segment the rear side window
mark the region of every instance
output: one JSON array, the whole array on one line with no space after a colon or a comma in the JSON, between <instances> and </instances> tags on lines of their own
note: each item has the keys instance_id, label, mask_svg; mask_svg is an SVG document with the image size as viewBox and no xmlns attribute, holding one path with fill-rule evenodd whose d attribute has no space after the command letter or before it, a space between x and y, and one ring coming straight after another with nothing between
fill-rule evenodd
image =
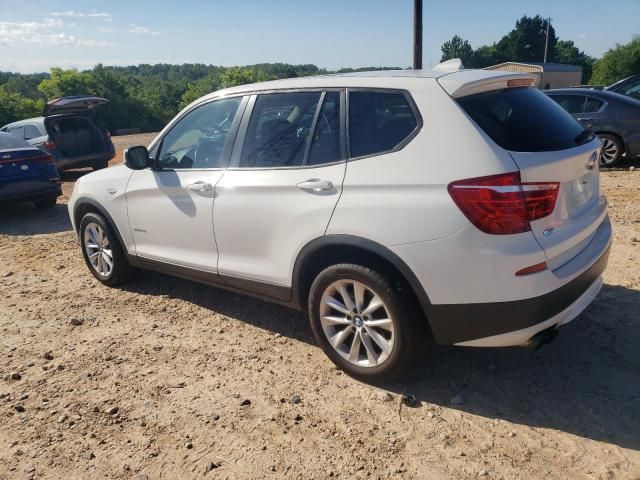
<instances>
[{"instance_id":1,"label":"rear side window","mask_svg":"<svg viewBox=\"0 0 640 480\"><path fill-rule=\"evenodd\" d=\"M294 92L286 93L262 94L257 97L247 129L239 167L246 168L287 167L302 166L305 156L307 142L311 134L314 118L322 92Z\"/></svg>"},{"instance_id":2,"label":"rear side window","mask_svg":"<svg viewBox=\"0 0 640 480\"><path fill-rule=\"evenodd\" d=\"M475 122L493 141L506 150L521 152L534 152L564 150L588 142L593 138L571 115L540 91L532 88L509 88L460 98L456 101Z\"/></svg>"},{"instance_id":3,"label":"rear side window","mask_svg":"<svg viewBox=\"0 0 640 480\"><path fill-rule=\"evenodd\" d=\"M604 102L598 99L591 97L587 97L584 108L584 113L590 113L597 112L602 106Z\"/></svg>"},{"instance_id":4,"label":"rear side window","mask_svg":"<svg viewBox=\"0 0 640 480\"><path fill-rule=\"evenodd\" d=\"M39 130L35 125L25 125L24 130L24 140L28 140L42 136L42 134Z\"/></svg>"},{"instance_id":5,"label":"rear side window","mask_svg":"<svg viewBox=\"0 0 640 480\"><path fill-rule=\"evenodd\" d=\"M33 149L34 147L23 140L11 134L2 132L0 135L0 149L22 148L29 149Z\"/></svg>"},{"instance_id":6,"label":"rear side window","mask_svg":"<svg viewBox=\"0 0 640 480\"><path fill-rule=\"evenodd\" d=\"M20 126L10 127L7 129L8 133L9 133L17 137L17 138L24 139L24 126Z\"/></svg>"},{"instance_id":7,"label":"rear side window","mask_svg":"<svg viewBox=\"0 0 640 480\"><path fill-rule=\"evenodd\" d=\"M351 157L357 157L376 154L394 149L412 134L418 128L418 122L407 96L401 92L394 93L371 91L349 91L349 130L351 153Z\"/></svg>"},{"instance_id":8,"label":"rear side window","mask_svg":"<svg viewBox=\"0 0 640 480\"><path fill-rule=\"evenodd\" d=\"M569 113L574 114L582 113L583 111L586 98L585 96L573 95L550 95L550 98L554 101Z\"/></svg>"}]
</instances>

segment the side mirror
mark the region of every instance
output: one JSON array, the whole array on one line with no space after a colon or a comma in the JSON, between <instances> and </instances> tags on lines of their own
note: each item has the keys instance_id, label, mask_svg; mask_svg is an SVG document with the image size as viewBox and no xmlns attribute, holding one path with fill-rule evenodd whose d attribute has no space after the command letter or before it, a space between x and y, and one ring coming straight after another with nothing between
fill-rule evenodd
<instances>
[{"instance_id":1,"label":"side mirror","mask_svg":"<svg viewBox=\"0 0 640 480\"><path fill-rule=\"evenodd\" d=\"M146 147L142 146L136 146L126 149L124 152L124 162L126 166L134 170L141 170L146 168L150 166L151 162L150 163L149 153Z\"/></svg>"}]
</instances>

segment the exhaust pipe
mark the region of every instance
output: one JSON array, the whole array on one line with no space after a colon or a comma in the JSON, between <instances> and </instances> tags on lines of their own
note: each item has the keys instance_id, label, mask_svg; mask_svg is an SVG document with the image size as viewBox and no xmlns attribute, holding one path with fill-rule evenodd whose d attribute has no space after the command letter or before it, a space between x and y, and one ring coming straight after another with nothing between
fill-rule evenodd
<instances>
[{"instance_id":1,"label":"exhaust pipe","mask_svg":"<svg viewBox=\"0 0 640 480\"><path fill-rule=\"evenodd\" d=\"M555 327L551 327L546 329L539 332L526 342L524 346L536 350L540 349L543 345L551 343L558 335L558 331Z\"/></svg>"}]
</instances>

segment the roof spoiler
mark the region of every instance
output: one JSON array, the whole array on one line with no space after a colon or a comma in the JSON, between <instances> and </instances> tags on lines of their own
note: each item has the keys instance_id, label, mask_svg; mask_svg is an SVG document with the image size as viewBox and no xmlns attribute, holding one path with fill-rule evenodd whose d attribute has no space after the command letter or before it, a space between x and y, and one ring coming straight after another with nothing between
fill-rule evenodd
<instances>
[{"instance_id":1,"label":"roof spoiler","mask_svg":"<svg viewBox=\"0 0 640 480\"><path fill-rule=\"evenodd\" d=\"M496 71L478 70L464 70L443 76L437 79L438 82L449 95L455 98L481 93L493 90L498 90L516 87L538 87L540 82L540 76L533 74Z\"/></svg>"},{"instance_id":2,"label":"roof spoiler","mask_svg":"<svg viewBox=\"0 0 640 480\"><path fill-rule=\"evenodd\" d=\"M465 68L460 58L454 58L440 63L433 67L433 71L452 72L462 70Z\"/></svg>"}]
</instances>

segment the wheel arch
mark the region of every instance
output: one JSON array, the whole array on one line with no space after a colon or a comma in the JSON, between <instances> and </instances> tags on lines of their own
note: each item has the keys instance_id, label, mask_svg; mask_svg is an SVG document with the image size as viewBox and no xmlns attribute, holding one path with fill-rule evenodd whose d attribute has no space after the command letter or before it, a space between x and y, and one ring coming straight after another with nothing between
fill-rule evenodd
<instances>
[{"instance_id":1,"label":"wheel arch","mask_svg":"<svg viewBox=\"0 0 640 480\"><path fill-rule=\"evenodd\" d=\"M393 282L407 288L408 292L417 303L425 317L431 303L427 294L415 274L405 262L396 254L384 246L368 239L356 236L336 234L324 236L309 242L299 253L294 266L292 284L292 302L302 309L306 310L309 291L310 286L318 273L328 266L340 263L355 263L381 270L385 273L390 274Z\"/></svg>"},{"instance_id":2,"label":"wheel arch","mask_svg":"<svg viewBox=\"0 0 640 480\"><path fill-rule=\"evenodd\" d=\"M112 228L124 252L127 253L126 244L123 239L116 224L111 215L107 212L105 208L96 201L87 197L83 197L76 200L73 211L74 226L77 234L80 234L80 223L85 214L93 212L99 214L105 218Z\"/></svg>"},{"instance_id":3,"label":"wheel arch","mask_svg":"<svg viewBox=\"0 0 640 480\"><path fill-rule=\"evenodd\" d=\"M623 152L621 153L626 153L628 149L627 147L628 147L623 137L619 133L604 129L598 129L593 132L596 136L602 134L612 136L617 138L620 142L623 148Z\"/></svg>"}]
</instances>

